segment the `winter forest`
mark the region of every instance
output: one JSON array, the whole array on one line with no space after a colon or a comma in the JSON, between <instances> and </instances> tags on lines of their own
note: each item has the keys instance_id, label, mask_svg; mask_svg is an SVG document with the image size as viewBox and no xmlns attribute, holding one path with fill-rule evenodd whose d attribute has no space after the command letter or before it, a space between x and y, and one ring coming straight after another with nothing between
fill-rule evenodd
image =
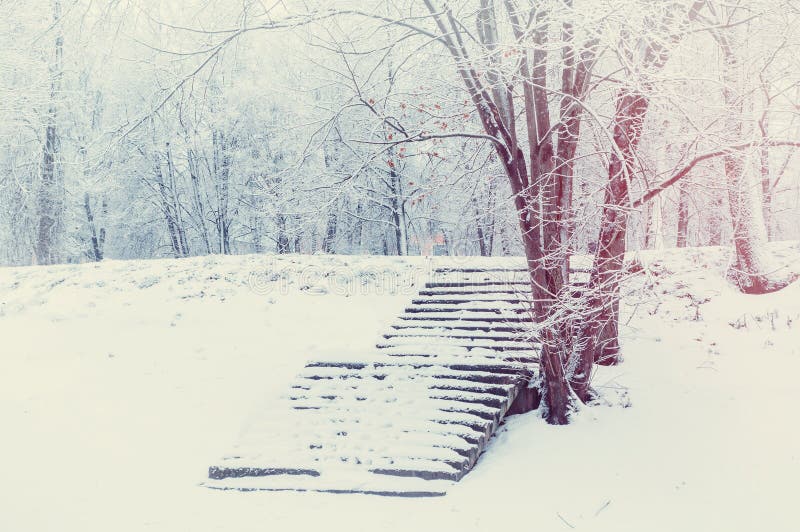
<instances>
[{"instance_id":1,"label":"winter forest","mask_svg":"<svg viewBox=\"0 0 800 532\"><path fill-rule=\"evenodd\" d=\"M550 188L541 175L556 175L562 248L583 252L595 250L604 206L612 200L628 218L627 249L720 245L742 233L758 242L798 238L798 162L794 160L798 123L797 6L792 2L676 2L633 0L514 2L466 2L443 6L421 2L319 2L99 2L22 0L2 3L2 214L0 233L3 265L25 265L214 254L281 253L505 255L522 253L513 190L503 159L518 148L535 187ZM626 161L624 198L604 197L616 159ZM483 114L497 111L499 124L487 123Z\"/></svg>"},{"instance_id":2,"label":"winter forest","mask_svg":"<svg viewBox=\"0 0 800 532\"><path fill-rule=\"evenodd\" d=\"M336 359L365 348L402 308L403 294L308 298L337 271L376 268L397 275L432 263L437 268L401 318L378 348L414 368L441 367L423 399L481 406L457 412L495 421L472 451L438 442L434 453L397 460L428 443L387 444L391 464L368 470L405 479L406 485L353 480L357 494L440 493L433 483L462 479L439 471L443 447L475 471L452 491L459 505L500 484L486 469L514 474L501 457L523 457L531 440L560 443L538 449L554 463L531 471L563 477L564 467L586 468L580 439L594 440L609 457L627 453L598 436L612 426L635 443L651 418L694 410L698 398L674 399L675 381L707 395L707 358L736 353L736 359L711 367L740 403L741 411L710 401L698 412L713 428L687 417L671 428L697 442L728 441L755 402L765 411L797 394L796 384L753 377L758 367L799 371L797 341L800 214L800 2L795 0L178 0L0 0L0 333L8 330L15 353L3 362L10 373L36 375L37 349L22 344L55 326L50 341L81 360L96 351L105 365L117 330L146 352L193 398L206 386L232 391L226 410L197 398L198 419L215 415L230 436L246 424L249 445L281 437L281 429L242 422L255 400L256 371L265 368L281 391L303 367L354 368ZM223 490L338 491L315 457L308 464L287 451L285 464L247 462L237 454L230 466L211 466L209 485ZM708 465L677 452L702 494L678 500L670 530L733 530L768 512L783 529L786 507L775 514L768 503L727 523L702 513L707 493L730 496L726 474L734 460ZM557 509L545 484L541 512L556 529L661 530L613 497L577 490L571 516ZM731 447L732 456L773 454L778 474L742 469L730 484L779 486L796 468L800 429L779 410L752 423L765 437L767 448ZM312 265L325 271L282 297L242 282L265 258L298 267ZM163 362L167 352L188 357L216 347L222 356L208 375L192 360ZM645 398L638 417L622 421L602 410L627 411L630 390ZM222 434L195 452L208 467L226 444ZM454 367L481 373L469 389L452 383ZM337 503L320 498L310 504L323 524ZM483 398L490 386L509 386L507 405ZM386 529L378 520L398 509L378 503L368 530ZM323 479L284 485L275 470ZM215 506L212 489L198 499L185 495L185 504ZM286 351L280 362L256 361L258 351ZM630 477L612 489L638 500ZM372 369L396 365L369 357L356 359ZM361 447L351 455L321 460L364 462ZM162 508L158 523L174 531L171 511ZM382 400L356 394L377 415ZM670 498L689 481L669 478ZM264 300L284 314L262 318ZM95 390L90 405L106 404L106 391ZM783 359L763 364L756 357L775 351ZM306 529L287 517L277 529ZM660 353L657 363L638 360L642 352ZM166 388L152 399L160 405L172 400ZM318 398L346 401L327 387ZM180 337L167 337L188 322L193 326ZM203 329L227 331L224 343ZM150 365L128 369L152 378ZM34 509L11 524L33 522ZM402 433L433 433L415 424ZM535 423L515 415L535 410ZM11 386L10 405L23 401ZM287 509L307 504L287 497ZM229 372L223 386L211 376ZM252 484L224 484L245 476ZM418 515L439 515L433 506ZM620 476L610 469L593 475Z\"/></svg>"}]
</instances>

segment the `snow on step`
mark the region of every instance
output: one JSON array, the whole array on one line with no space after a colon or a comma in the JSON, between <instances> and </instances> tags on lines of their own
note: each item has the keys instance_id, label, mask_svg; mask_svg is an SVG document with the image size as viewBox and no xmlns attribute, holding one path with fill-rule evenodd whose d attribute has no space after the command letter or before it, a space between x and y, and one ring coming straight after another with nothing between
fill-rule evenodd
<instances>
[{"instance_id":1,"label":"snow on step","mask_svg":"<svg viewBox=\"0 0 800 532\"><path fill-rule=\"evenodd\" d=\"M525 339L526 335L520 332L501 332L494 330L485 331L481 330L460 331L451 329L433 328L428 329L423 328L394 330L383 335L385 339L396 338L432 338L436 340L436 343L445 342L449 340L504 340L510 342L519 341Z\"/></svg>"},{"instance_id":2,"label":"snow on step","mask_svg":"<svg viewBox=\"0 0 800 532\"><path fill-rule=\"evenodd\" d=\"M245 429L240 440L231 453L209 468L208 487L219 489L316 491L404 496L440 496L473 467L497 427L535 371L539 345L531 339L530 311L525 291L529 281L523 262L518 269L438 268L412 304L386 334L374 353L308 363L277 403Z\"/></svg>"},{"instance_id":3,"label":"snow on step","mask_svg":"<svg viewBox=\"0 0 800 532\"><path fill-rule=\"evenodd\" d=\"M478 317L489 316L512 318L516 316L525 314L530 315L529 309L524 307L502 304L493 304L490 302L474 302L473 304L467 305L450 305L446 306L432 305L422 305L405 308L406 314L444 314L451 317L456 316L468 316L472 314Z\"/></svg>"},{"instance_id":4,"label":"snow on step","mask_svg":"<svg viewBox=\"0 0 800 532\"><path fill-rule=\"evenodd\" d=\"M470 331L456 331L439 328L435 328L423 329L406 329L382 335L385 339L395 338L438 338L453 339L457 340L461 339L478 340L483 339L513 341L524 338L525 335L519 332L510 332L502 333L495 330L483 332L474 330Z\"/></svg>"},{"instance_id":5,"label":"snow on step","mask_svg":"<svg viewBox=\"0 0 800 532\"><path fill-rule=\"evenodd\" d=\"M529 301L518 295L486 294L473 294L469 295L425 296L412 300L412 304L417 305L456 305L485 306L486 303L490 303L494 306L499 305L500 307L525 305L526 307L530 305Z\"/></svg>"},{"instance_id":6,"label":"snow on step","mask_svg":"<svg viewBox=\"0 0 800 532\"><path fill-rule=\"evenodd\" d=\"M424 289L419 292L419 296L451 296L474 297L489 299L493 296L501 296L499 297L512 296L527 297L525 290L525 284L518 289L508 288L506 284L500 287L441 287Z\"/></svg>"},{"instance_id":7,"label":"snow on step","mask_svg":"<svg viewBox=\"0 0 800 532\"><path fill-rule=\"evenodd\" d=\"M510 314L488 313L481 314L469 312L452 311L448 313L444 312L434 314L414 313L409 313L399 316L399 319L408 323L421 322L419 321L428 322L434 321L452 323L463 323L467 324L476 322L487 323L531 324L531 320L529 316L525 314Z\"/></svg>"},{"instance_id":8,"label":"snow on step","mask_svg":"<svg viewBox=\"0 0 800 532\"><path fill-rule=\"evenodd\" d=\"M430 331L442 335L455 331L464 332L502 333L519 334L524 334L531 328L523 325L508 325L489 322L475 322L463 323L456 320L451 322L431 321L419 320L414 322L403 322L392 325L391 328L397 331L403 332L422 331Z\"/></svg>"}]
</instances>

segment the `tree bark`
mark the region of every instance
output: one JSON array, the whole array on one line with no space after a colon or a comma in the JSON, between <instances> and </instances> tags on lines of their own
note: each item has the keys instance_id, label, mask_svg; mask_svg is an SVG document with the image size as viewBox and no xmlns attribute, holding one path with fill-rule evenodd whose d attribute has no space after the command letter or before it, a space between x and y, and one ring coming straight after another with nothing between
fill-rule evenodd
<instances>
[{"instance_id":1,"label":"tree bark","mask_svg":"<svg viewBox=\"0 0 800 532\"><path fill-rule=\"evenodd\" d=\"M197 217L197 224L201 238L207 254L212 254L212 249L208 229L206 225L206 219L205 206L203 202L200 189L199 168L197 162L197 158L193 150L189 149L187 152L187 161L192 189L195 210Z\"/></svg>"},{"instance_id":2,"label":"tree bark","mask_svg":"<svg viewBox=\"0 0 800 532\"><path fill-rule=\"evenodd\" d=\"M276 216L277 234L277 254L286 254L290 252L290 244L286 229L286 216L280 213Z\"/></svg>"},{"instance_id":3,"label":"tree bark","mask_svg":"<svg viewBox=\"0 0 800 532\"><path fill-rule=\"evenodd\" d=\"M231 143L222 132L214 131L212 137L214 153L213 160L213 168L215 176L215 186L217 197L217 210L216 223L219 246L219 253L226 254L231 254L230 237L230 231L231 221L229 212L230 178L231 157L230 152Z\"/></svg>"},{"instance_id":4,"label":"tree bark","mask_svg":"<svg viewBox=\"0 0 800 532\"><path fill-rule=\"evenodd\" d=\"M52 58L49 65L50 85L50 103L46 118L45 135L37 203L37 228L34 252L37 264L53 264L60 261L59 244L63 224L64 194L62 178L59 174L60 140L57 128L58 110L58 100L61 96L63 72L63 51L64 39L61 27L61 0L53 0L52 7L55 36Z\"/></svg>"},{"instance_id":5,"label":"tree bark","mask_svg":"<svg viewBox=\"0 0 800 532\"><path fill-rule=\"evenodd\" d=\"M485 257L490 255L491 253L485 229L482 220L483 217L478 206L478 201L473 195L472 201L475 214L476 232L480 255Z\"/></svg>"},{"instance_id":6,"label":"tree bark","mask_svg":"<svg viewBox=\"0 0 800 532\"><path fill-rule=\"evenodd\" d=\"M84 195L84 208L87 219L87 223L91 234L90 240L91 246L91 251L90 258L94 261L99 262L103 260L103 247L105 235L105 230L101 228L98 235L94 215L91 209L90 196L87 191Z\"/></svg>"},{"instance_id":7,"label":"tree bark","mask_svg":"<svg viewBox=\"0 0 800 532\"><path fill-rule=\"evenodd\" d=\"M338 221L335 207L328 213L325 235L322 241L322 249L323 253L330 254L335 253L335 244L337 232Z\"/></svg>"},{"instance_id":8,"label":"tree bark","mask_svg":"<svg viewBox=\"0 0 800 532\"><path fill-rule=\"evenodd\" d=\"M730 274L743 293L762 294L779 290L794 280L794 277L772 278L770 274L772 270L766 248L768 241L768 237L757 187L750 175L746 170L744 155L739 151L727 153L722 157L727 183L728 198L733 226L733 241L736 258L736 264ZM723 62L722 80L723 84L723 98L727 111L725 121L726 130L736 142L743 138L744 102L740 81L742 74L739 59L731 43L732 36L716 33L722 54Z\"/></svg>"},{"instance_id":9,"label":"tree bark","mask_svg":"<svg viewBox=\"0 0 800 532\"><path fill-rule=\"evenodd\" d=\"M170 242L173 253L176 258L183 256L183 252L179 237L174 215L174 206L170 201L170 197L167 186L164 180L161 159L159 155L155 153L153 166L154 178L158 192L158 201L165 221Z\"/></svg>"},{"instance_id":10,"label":"tree bark","mask_svg":"<svg viewBox=\"0 0 800 532\"><path fill-rule=\"evenodd\" d=\"M679 198L677 218L677 233L676 246L679 248L685 248L688 243L689 206L690 197L689 196L689 185L688 181L681 181L679 184Z\"/></svg>"},{"instance_id":11,"label":"tree bark","mask_svg":"<svg viewBox=\"0 0 800 532\"><path fill-rule=\"evenodd\" d=\"M604 205L596 253L590 277L588 311L580 333L582 356L573 378L573 385L579 397L588 398L590 394L589 382L592 360L605 366L619 363L619 343L618 339L620 280L623 270L626 241L629 195L629 182L633 173L635 153L649 104L648 98L635 90L623 89L617 97L613 134L614 147L609 166L609 180L605 190Z\"/></svg>"},{"instance_id":12,"label":"tree bark","mask_svg":"<svg viewBox=\"0 0 800 532\"><path fill-rule=\"evenodd\" d=\"M408 254L407 223L407 219L405 209L405 200L403 196L401 179L394 166L389 172L390 195L392 223L394 228L395 251L398 256L404 256Z\"/></svg>"}]
</instances>

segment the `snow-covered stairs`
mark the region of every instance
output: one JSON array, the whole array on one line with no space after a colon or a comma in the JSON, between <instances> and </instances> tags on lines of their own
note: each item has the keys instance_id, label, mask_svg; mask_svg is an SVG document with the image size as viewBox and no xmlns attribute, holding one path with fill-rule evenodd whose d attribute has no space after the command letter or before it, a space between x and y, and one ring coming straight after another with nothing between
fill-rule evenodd
<instances>
[{"instance_id":1,"label":"snow-covered stairs","mask_svg":"<svg viewBox=\"0 0 800 532\"><path fill-rule=\"evenodd\" d=\"M489 440L535 371L538 345L530 336L527 272L523 269L439 268L368 358L310 362L278 404L271 405L263 420L246 430L235 452L209 468L208 488L247 490L299 490L408 496L443 495L451 484L463 477L474 465Z\"/></svg>"}]
</instances>

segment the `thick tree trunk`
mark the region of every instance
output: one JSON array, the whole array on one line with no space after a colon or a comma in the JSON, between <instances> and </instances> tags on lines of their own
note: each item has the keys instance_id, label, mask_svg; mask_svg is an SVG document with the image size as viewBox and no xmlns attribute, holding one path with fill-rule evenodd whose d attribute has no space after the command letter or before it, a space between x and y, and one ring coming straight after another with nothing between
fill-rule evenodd
<instances>
[{"instance_id":1,"label":"thick tree trunk","mask_svg":"<svg viewBox=\"0 0 800 532\"><path fill-rule=\"evenodd\" d=\"M462 28L455 22L449 9L443 13L434 6L431 0L425 0L426 6L455 62L458 71L473 102L486 134L496 139L494 147L503 166L512 191L526 256L532 291L532 319L538 330L541 343L539 387L542 393L541 407L545 418L550 424L567 424L574 402L564 367L572 352L572 336L560 311L562 307L559 303L568 274L565 264L567 257L561 232L563 183L557 174L549 108L547 51L549 31L544 15L546 10L536 11L535 31L529 32L531 21L524 23L511 1L504 4L517 40L531 39L538 45L525 52L519 63L519 79L523 80L524 116L527 133L527 147L530 153L530 173L517 134L516 115L513 108L512 85L496 67L499 53L495 3L491 0L481 0L477 15L478 35L488 58L488 67L484 81L469 57Z\"/></svg>"},{"instance_id":2,"label":"thick tree trunk","mask_svg":"<svg viewBox=\"0 0 800 532\"><path fill-rule=\"evenodd\" d=\"M596 253L590 279L588 307L580 333L582 355L573 378L573 386L577 395L583 399L590 397L589 383L592 360L600 364L608 365L618 363L619 343L618 339L620 286L620 280L623 270L626 241L629 194L629 183L633 170L634 156L649 103L646 97L634 91L623 90L617 98L613 137L614 147L609 166L609 179L605 192L604 205Z\"/></svg>"},{"instance_id":3,"label":"thick tree trunk","mask_svg":"<svg viewBox=\"0 0 800 532\"><path fill-rule=\"evenodd\" d=\"M736 255L736 264L731 276L742 292L753 294L763 294L778 290L786 286L793 278L772 278L770 274L772 270L767 252L768 237L755 184L745 173L743 159L735 154L724 156L724 164L728 185L728 197L733 223L733 242Z\"/></svg>"},{"instance_id":4,"label":"thick tree trunk","mask_svg":"<svg viewBox=\"0 0 800 532\"><path fill-rule=\"evenodd\" d=\"M572 338L564 317L560 312L559 296L563 295L564 280L562 264L556 259L562 251L557 197L553 193L558 177L551 171L553 158L552 144L547 142L534 147L534 166L542 173L527 175L521 151L506 165L509 175L521 178L511 181L531 283L532 301L532 318L538 329L538 339L541 343L540 356L540 387L542 399L543 414L548 423L559 425L567 424L574 405L572 392L565 367L572 353ZM516 187L519 182L540 183L523 190ZM549 194L549 201L539 201ZM536 211L545 213L540 216L535 216Z\"/></svg>"},{"instance_id":5,"label":"thick tree trunk","mask_svg":"<svg viewBox=\"0 0 800 532\"><path fill-rule=\"evenodd\" d=\"M636 150L641 136L642 128L649 106L649 101L643 89L647 89L649 84L645 79L640 89L623 88L617 97L613 129L613 148L609 165L609 179L606 188L599 235L590 280L588 306L579 336L581 353L573 379L573 388L578 396L584 399L590 396L589 383L592 360L600 364L611 365L619 362L619 326L620 282L623 270L626 245L629 199L629 184L633 173ZM652 40L639 43L645 45L641 64L645 71L656 72L663 68L668 58L668 48L664 42ZM703 0L694 0L689 12L690 18L704 4ZM673 34L670 38L674 43L680 38L680 34Z\"/></svg>"},{"instance_id":6,"label":"thick tree trunk","mask_svg":"<svg viewBox=\"0 0 800 532\"><path fill-rule=\"evenodd\" d=\"M525 251L529 269L533 301L533 320L539 327L538 339L541 343L540 358L540 370L542 377L540 383L542 400L545 410L543 414L549 423L559 425L567 424L572 407L572 394L565 370L565 364L571 353L571 342L563 322L557 314L559 302L557 297L563 286L562 270L559 264L546 265L540 235L535 226L531 226L527 214L528 208L518 209Z\"/></svg>"},{"instance_id":7,"label":"thick tree trunk","mask_svg":"<svg viewBox=\"0 0 800 532\"><path fill-rule=\"evenodd\" d=\"M743 293L761 294L779 290L792 281L795 277L786 277L782 279L772 278L770 262L767 252L768 237L757 186L746 169L743 153L727 153L723 158L723 163L727 182L728 198L733 226L733 241L736 258L736 264L730 275ZM737 90L741 85L741 65L729 38L725 35L717 35L723 59L723 97L727 110L725 123L727 132L733 141L738 141L743 138L744 102L742 91Z\"/></svg>"}]
</instances>

